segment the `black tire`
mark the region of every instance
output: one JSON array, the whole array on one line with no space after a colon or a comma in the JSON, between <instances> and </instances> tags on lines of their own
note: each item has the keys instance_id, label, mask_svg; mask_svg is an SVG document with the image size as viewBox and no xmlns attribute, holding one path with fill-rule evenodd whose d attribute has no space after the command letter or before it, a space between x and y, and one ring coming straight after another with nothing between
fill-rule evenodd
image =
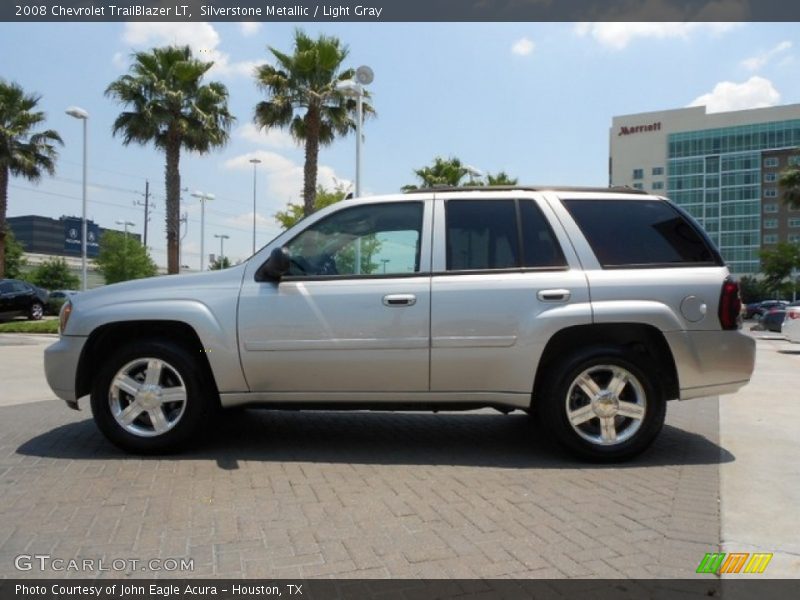
<instances>
[{"instance_id":1,"label":"black tire","mask_svg":"<svg viewBox=\"0 0 800 600\"><path fill-rule=\"evenodd\" d=\"M35 302L31 304L28 313L28 320L41 320L44 314L44 306L39 302Z\"/></svg>"},{"instance_id":2,"label":"black tire","mask_svg":"<svg viewBox=\"0 0 800 600\"><path fill-rule=\"evenodd\" d=\"M201 432L217 404L214 400L214 386L194 355L182 346L169 341L154 340L135 342L118 351L105 361L94 380L91 396L91 406L94 419L98 427L108 440L121 449L138 454L172 453L181 450ZM141 385L147 384L145 378L151 366L145 359L156 359L155 364L163 363L158 386L163 390L178 390L179 394L182 382L185 393L185 402L163 403L164 410L161 414L170 428L161 433L156 432L156 424L147 410L142 409L135 421L129 424L127 430L116 418L114 412L140 402L136 397L116 386L112 387L115 378L122 369L130 367L133 379ZM143 380L136 379L141 375Z\"/></svg>"},{"instance_id":3,"label":"black tire","mask_svg":"<svg viewBox=\"0 0 800 600\"><path fill-rule=\"evenodd\" d=\"M535 399L544 428L560 445L579 458L593 462L616 462L630 459L640 454L652 444L663 426L666 410L666 402L654 368L645 356L620 347L606 346L593 346L569 355L551 369ZM576 381L583 374L587 374L598 390L596 402L590 401L588 395ZM627 381L616 396L609 388L615 372L629 374L631 378L617 380ZM621 407L627 411L643 409L643 418L638 418L618 415L615 411ZM575 416L576 420L588 419L575 425L570 422L569 412L583 408L586 412L584 417ZM604 419L596 416L598 412L610 411ZM606 431L603 423L612 424Z\"/></svg>"}]
</instances>

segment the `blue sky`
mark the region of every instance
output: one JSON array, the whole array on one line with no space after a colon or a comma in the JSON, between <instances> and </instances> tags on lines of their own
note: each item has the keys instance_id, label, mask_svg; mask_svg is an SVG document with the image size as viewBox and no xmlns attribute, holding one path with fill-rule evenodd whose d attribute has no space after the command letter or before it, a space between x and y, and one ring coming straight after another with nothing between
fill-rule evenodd
<instances>
[{"instance_id":1,"label":"blue sky","mask_svg":"<svg viewBox=\"0 0 800 600\"><path fill-rule=\"evenodd\" d=\"M375 72L375 81L369 88L379 117L366 123L362 183L366 193L391 193L414 181L413 170L430 163L436 155L454 156L484 172L504 170L524 183L607 185L608 131L613 115L674 108L702 102L715 111L800 102L800 26L795 23L732 24L694 23L494 23L344 24L323 23L304 26L313 36L320 32L339 37L351 48L347 66L370 65ZM148 178L156 207L149 225L153 259L165 265L163 155L151 146L125 146L111 135L111 124L121 108L102 94L109 83L126 71L130 53L134 50L171 43L189 43L200 55L217 63L210 76L229 86L231 111L237 118L228 146L209 155L182 154L182 186L216 195L206 211L206 252L219 252L218 234L229 234L224 253L235 260L248 257L252 243L252 157L262 158L258 176L258 246L263 245L279 231L272 215L288 201L300 201L303 153L284 132L259 133L252 124L253 106L262 98L250 73L254 65L269 61L268 45L290 52L293 28L291 24L171 23L1 24L0 29L0 76L41 95L48 126L59 131L64 139L56 176L35 184L12 178L9 194L9 215L40 214L54 217L80 214L81 124L63 113L68 106L77 105L89 111L89 216L102 226L114 228L117 220L133 221L133 231L142 232L143 210L132 203L141 199ZM354 179L355 136L349 136L320 151L320 179L323 184ZM182 210L190 214L183 263L199 267L200 213L198 200L186 194Z\"/></svg>"}]
</instances>

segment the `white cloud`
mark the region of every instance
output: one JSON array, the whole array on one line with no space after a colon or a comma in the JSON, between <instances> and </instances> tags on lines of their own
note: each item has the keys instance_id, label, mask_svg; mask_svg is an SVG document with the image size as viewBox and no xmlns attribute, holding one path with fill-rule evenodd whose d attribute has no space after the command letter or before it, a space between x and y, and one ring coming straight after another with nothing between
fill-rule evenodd
<instances>
[{"instance_id":1,"label":"white cloud","mask_svg":"<svg viewBox=\"0 0 800 600\"><path fill-rule=\"evenodd\" d=\"M269 210L274 212L283 208L287 202L300 202L302 198L303 174L303 166L277 153L264 150L258 150L229 159L223 163L223 168L229 170L252 171L253 166L249 161L254 158L261 160L258 169L260 181L266 180L266 195L272 200ZM334 169L325 165L318 165L318 184L330 189L340 184L350 186L351 182L336 175Z\"/></svg>"},{"instance_id":2,"label":"white cloud","mask_svg":"<svg viewBox=\"0 0 800 600\"><path fill-rule=\"evenodd\" d=\"M234 62L227 53L221 51L219 47L221 40L220 35L212 25L206 22L127 22L123 34L123 42L135 48L146 48L171 44L176 45L188 45L196 56L203 60L215 62L209 73L221 76L251 76L255 67L260 63L256 61L244 61Z\"/></svg>"},{"instance_id":3,"label":"white cloud","mask_svg":"<svg viewBox=\"0 0 800 600\"><path fill-rule=\"evenodd\" d=\"M780 102L781 95L774 87L771 81L758 76L753 76L747 82L737 83L726 81L717 83L711 92L701 95L689 104L689 106L706 106L709 113L768 107L776 105Z\"/></svg>"},{"instance_id":4,"label":"white cloud","mask_svg":"<svg viewBox=\"0 0 800 600\"><path fill-rule=\"evenodd\" d=\"M711 34L722 34L738 26L740 24L727 22L601 22L599 23L579 23L574 26L574 33L581 37L590 36L602 45L614 50L621 50L625 48L634 40L638 38L661 39L687 39L691 34L699 32Z\"/></svg>"},{"instance_id":5,"label":"white cloud","mask_svg":"<svg viewBox=\"0 0 800 600\"><path fill-rule=\"evenodd\" d=\"M534 50L535 46L534 42L528 38L524 37L515 42L512 46L511 50L513 54L521 56L526 56L530 54Z\"/></svg>"},{"instance_id":6,"label":"white cloud","mask_svg":"<svg viewBox=\"0 0 800 600\"><path fill-rule=\"evenodd\" d=\"M774 47L742 61L742 66L751 71L757 71L761 69L774 58L784 53L792 48L792 42L788 41L782 41Z\"/></svg>"},{"instance_id":7,"label":"white cloud","mask_svg":"<svg viewBox=\"0 0 800 600\"><path fill-rule=\"evenodd\" d=\"M256 34L261 28L262 23L249 21L239 23L240 31L243 36L248 37Z\"/></svg>"},{"instance_id":8,"label":"white cloud","mask_svg":"<svg viewBox=\"0 0 800 600\"><path fill-rule=\"evenodd\" d=\"M275 128L261 129L252 123L246 123L235 130L234 135L242 139L255 143L281 149L290 148L296 148L298 145L292 137L290 133L283 129Z\"/></svg>"}]
</instances>

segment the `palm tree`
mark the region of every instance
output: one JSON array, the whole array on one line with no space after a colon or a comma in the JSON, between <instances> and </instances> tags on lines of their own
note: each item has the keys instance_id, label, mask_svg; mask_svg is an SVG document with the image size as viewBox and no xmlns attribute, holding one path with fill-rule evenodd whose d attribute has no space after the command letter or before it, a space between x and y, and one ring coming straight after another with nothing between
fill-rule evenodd
<instances>
[{"instance_id":1,"label":"palm tree","mask_svg":"<svg viewBox=\"0 0 800 600\"><path fill-rule=\"evenodd\" d=\"M35 94L26 94L19 85L0 80L0 278L4 277L5 269L5 255L6 221L9 180L11 176L18 176L36 182L41 179L43 172L54 175L57 156L56 145L63 143L58 133L54 130L32 131L45 121L45 113L35 110L41 98Z\"/></svg>"},{"instance_id":2,"label":"palm tree","mask_svg":"<svg viewBox=\"0 0 800 600\"><path fill-rule=\"evenodd\" d=\"M494 175L487 173L486 177L487 181L487 185L493 186L494 185L517 185L519 179L511 177L502 170Z\"/></svg>"},{"instance_id":3,"label":"palm tree","mask_svg":"<svg viewBox=\"0 0 800 600\"><path fill-rule=\"evenodd\" d=\"M439 157L435 157L433 164L414 171L415 175L420 179L422 187L433 187L439 185L450 186L455 187L464 185L462 179L470 173L469 168L463 164L458 158L453 157L446 159ZM418 186L414 184L403 186L404 191L418 189Z\"/></svg>"},{"instance_id":4,"label":"palm tree","mask_svg":"<svg viewBox=\"0 0 800 600\"><path fill-rule=\"evenodd\" d=\"M779 180L779 185L782 191L783 201L791 208L796 209L800 209L800 169L796 169L787 170L783 172Z\"/></svg>"},{"instance_id":5,"label":"palm tree","mask_svg":"<svg viewBox=\"0 0 800 600\"><path fill-rule=\"evenodd\" d=\"M170 274L178 272L180 192L180 154L182 148L202 154L226 145L234 118L228 111L228 90L223 84L216 82L201 85L201 80L214 64L195 59L189 46L168 46L134 54L130 73L122 76L107 87L106 94L115 98L128 109L117 117L113 125L113 133L122 135L125 146L133 142L144 145L151 142L166 155L165 185L166 189L166 221L168 268Z\"/></svg>"},{"instance_id":6,"label":"palm tree","mask_svg":"<svg viewBox=\"0 0 800 600\"><path fill-rule=\"evenodd\" d=\"M354 69L340 69L348 54L348 48L342 45L339 38L321 35L315 41L298 28L294 36L294 51L291 56L272 47L268 47L277 62L276 66L267 64L256 67L256 84L267 94L268 99L256 104L254 121L260 128L287 127L295 140L305 144L303 208L306 217L315 211L319 147L332 143L337 136L344 136L356 129L356 100L347 97L337 89L337 84L354 78ZM374 115L373 107L364 101L363 115Z\"/></svg>"}]
</instances>

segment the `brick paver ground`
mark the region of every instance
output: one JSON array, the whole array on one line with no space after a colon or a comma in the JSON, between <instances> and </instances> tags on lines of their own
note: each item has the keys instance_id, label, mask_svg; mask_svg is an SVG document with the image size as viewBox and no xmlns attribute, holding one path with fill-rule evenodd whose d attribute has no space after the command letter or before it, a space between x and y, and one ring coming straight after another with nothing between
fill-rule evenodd
<instances>
[{"instance_id":1,"label":"brick paver ground","mask_svg":"<svg viewBox=\"0 0 800 600\"><path fill-rule=\"evenodd\" d=\"M718 446L718 401L711 399L669 404L667 425L653 448L636 462L610 467L586 465L567 459L547 441L537 440L525 416L487 412L455 414L299 413L250 410L230 415L217 424L217 430L198 450L174 457L145 458L123 455L102 438L86 412L73 412L56 400L0 408L0 577L90 576L94 573L18 572L13 565L18 554L48 554L55 558L193 558L195 571L174 573L183 577L419 577L423 578L514 577L690 577L703 555L719 544L718 464L733 458ZM139 577L170 574L146 572Z\"/></svg>"}]
</instances>

